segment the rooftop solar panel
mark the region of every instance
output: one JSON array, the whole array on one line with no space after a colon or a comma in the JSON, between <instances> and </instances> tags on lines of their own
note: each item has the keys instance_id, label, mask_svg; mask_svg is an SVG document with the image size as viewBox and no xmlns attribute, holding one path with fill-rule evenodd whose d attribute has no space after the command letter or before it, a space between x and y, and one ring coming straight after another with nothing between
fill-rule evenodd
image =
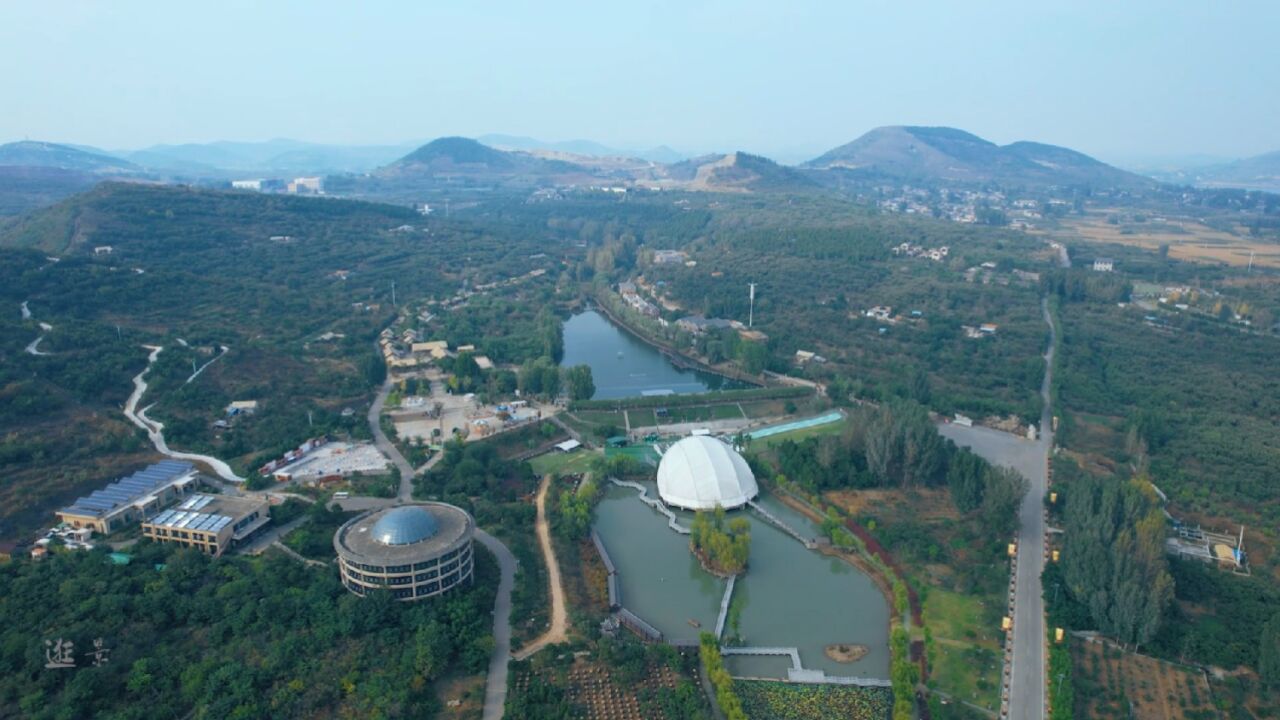
<instances>
[{"instance_id":1,"label":"rooftop solar panel","mask_svg":"<svg viewBox=\"0 0 1280 720\"><path fill-rule=\"evenodd\" d=\"M83 514L87 510L96 515L101 515L114 508L129 504L151 493L157 488L172 482L192 471L195 467L191 463L174 460L166 460L154 464L125 477L121 478L105 487L77 500L63 511L70 513L76 512Z\"/></svg>"}]
</instances>

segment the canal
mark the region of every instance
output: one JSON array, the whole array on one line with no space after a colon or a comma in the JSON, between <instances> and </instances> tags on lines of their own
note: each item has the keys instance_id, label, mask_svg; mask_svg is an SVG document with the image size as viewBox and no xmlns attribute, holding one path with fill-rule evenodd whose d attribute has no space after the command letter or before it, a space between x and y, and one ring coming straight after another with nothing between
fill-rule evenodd
<instances>
[{"instance_id":1,"label":"canal","mask_svg":"<svg viewBox=\"0 0 1280 720\"><path fill-rule=\"evenodd\" d=\"M888 677L888 605L870 578L843 561L810 550L750 510L738 510L751 521L752 541L748 571L737 580L735 595L742 606L739 633L746 646L796 647L805 668L822 670L832 676ZM713 631L726 582L703 571L688 548L688 538L670 531L663 516L641 503L632 489L610 486L596 510L596 526L618 570L623 605L656 627L670 640L696 640L701 631ZM734 675L785 678L789 663L778 657L726 657L727 666ZM766 493L759 499L762 505L804 534L817 536L817 527ZM826 657L826 646L838 643L864 645L869 652L855 663L841 663ZM676 512L683 525L692 521L692 513ZM654 484L649 481L650 495L656 495ZM725 640L733 633L726 623Z\"/></svg>"},{"instance_id":2,"label":"canal","mask_svg":"<svg viewBox=\"0 0 1280 720\"><path fill-rule=\"evenodd\" d=\"M599 311L589 310L572 316L564 323L564 349L562 367L584 364L591 366L596 391L592 399L610 399L648 395L697 393L745 386L712 373L695 370L678 368L657 349L618 326Z\"/></svg>"}]
</instances>

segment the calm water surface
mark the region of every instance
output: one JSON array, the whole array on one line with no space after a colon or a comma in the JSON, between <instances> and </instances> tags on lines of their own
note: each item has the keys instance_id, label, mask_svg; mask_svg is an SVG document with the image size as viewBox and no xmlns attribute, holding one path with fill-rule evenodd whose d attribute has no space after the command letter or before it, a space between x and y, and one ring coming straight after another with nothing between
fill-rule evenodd
<instances>
[{"instance_id":1,"label":"calm water surface","mask_svg":"<svg viewBox=\"0 0 1280 720\"><path fill-rule=\"evenodd\" d=\"M657 350L611 322L606 316L593 309L570 317L564 324L564 354L561 366L585 364L591 366L596 390L593 399L608 399L639 396L647 394L685 394L740 387L744 386L711 373L677 368Z\"/></svg>"},{"instance_id":2,"label":"calm water surface","mask_svg":"<svg viewBox=\"0 0 1280 720\"><path fill-rule=\"evenodd\" d=\"M814 553L751 512L745 513L753 525L749 572L739 578L735 592L743 604L740 632L748 645L798 647L804 667L824 670L827 674L888 678L888 604L869 578L843 561ZM611 486L597 508L596 526L618 570L623 604L673 639L695 640L701 630L713 631L725 582L703 571L689 551L687 538L668 530L665 518L638 501L634 490ZM783 678L789 663L777 658L725 658L733 674ZM825 646L837 642L864 644L871 652L858 663L844 664L826 659ZM766 494L761 503L805 533L816 532L811 523ZM690 626L689 619L699 622L701 629ZM687 525L689 515L678 513Z\"/></svg>"}]
</instances>

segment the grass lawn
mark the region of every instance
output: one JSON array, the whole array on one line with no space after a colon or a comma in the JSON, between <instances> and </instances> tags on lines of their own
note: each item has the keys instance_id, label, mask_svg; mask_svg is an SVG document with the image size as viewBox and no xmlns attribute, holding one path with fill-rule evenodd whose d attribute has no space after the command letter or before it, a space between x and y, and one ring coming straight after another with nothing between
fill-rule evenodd
<instances>
[{"instance_id":1,"label":"grass lawn","mask_svg":"<svg viewBox=\"0 0 1280 720\"><path fill-rule=\"evenodd\" d=\"M633 409L627 411L630 421L631 427L650 427L656 425L656 421L653 409L648 408L642 409Z\"/></svg>"},{"instance_id":2,"label":"grass lawn","mask_svg":"<svg viewBox=\"0 0 1280 720\"><path fill-rule=\"evenodd\" d=\"M993 710L998 708L1000 662L999 628L984 617L988 610L981 604L985 599L930 587L924 605L924 619L934 638L934 651L929 660L931 674L930 685L953 696ZM999 603L999 598L987 598L985 603Z\"/></svg>"},{"instance_id":3,"label":"grass lawn","mask_svg":"<svg viewBox=\"0 0 1280 720\"><path fill-rule=\"evenodd\" d=\"M618 411L586 410L583 410L572 413L585 423L590 423L598 425L615 425L619 427L624 427L624 418L622 412Z\"/></svg>"},{"instance_id":4,"label":"grass lawn","mask_svg":"<svg viewBox=\"0 0 1280 720\"><path fill-rule=\"evenodd\" d=\"M765 417L773 417L780 416L785 414L786 401L778 400L764 400L766 401L745 402L740 404L748 417L753 419Z\"/></svg>"},{"instance_id":5,"label":"grass lawn","mask_svg":"<svg viewBox=\"0 0 1280 720\"><path fill-rule=\"evenodd\" d=\"M582 473L588 471L593 460L601 456L599 451L589 450L581 448L572 452L566 453L558 451L553 451L536 457L529 461L532 468L539 477L548 474L560 476Z\"/></svg>"},{"instance_id":6,"label":"grass lawn","mask_svg":"<svg viewBox=\"0 0 1280 720\"><path fill-rule=\"evenodd\" d=\"M744 417L742 410L736 404L731 404L712 406L711 409L713 419L740 419Z\"/></svg>"}]
</instances>

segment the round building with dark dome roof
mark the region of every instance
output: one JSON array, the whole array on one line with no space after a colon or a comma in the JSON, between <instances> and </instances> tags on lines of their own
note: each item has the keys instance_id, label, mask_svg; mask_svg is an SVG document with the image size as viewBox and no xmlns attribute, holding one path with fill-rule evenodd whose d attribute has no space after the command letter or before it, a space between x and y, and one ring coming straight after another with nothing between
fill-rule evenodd
<instances>
[{"instance_id":1,"label":"round building with dark dome roof","mask_svg":"<svg viewBox=\"0 0 1280 720\"><path fill-rule=\"evenodd\" d=\"M475 523L467 512L455 506L442 503L415 503L376 510L359 516L345 523L335 534L334 541L343 583L351 592L363 596L373 589L388 589L396 599L408 601L440 595L473 579L473 542Z\"/></svg>"}]
</instances>

